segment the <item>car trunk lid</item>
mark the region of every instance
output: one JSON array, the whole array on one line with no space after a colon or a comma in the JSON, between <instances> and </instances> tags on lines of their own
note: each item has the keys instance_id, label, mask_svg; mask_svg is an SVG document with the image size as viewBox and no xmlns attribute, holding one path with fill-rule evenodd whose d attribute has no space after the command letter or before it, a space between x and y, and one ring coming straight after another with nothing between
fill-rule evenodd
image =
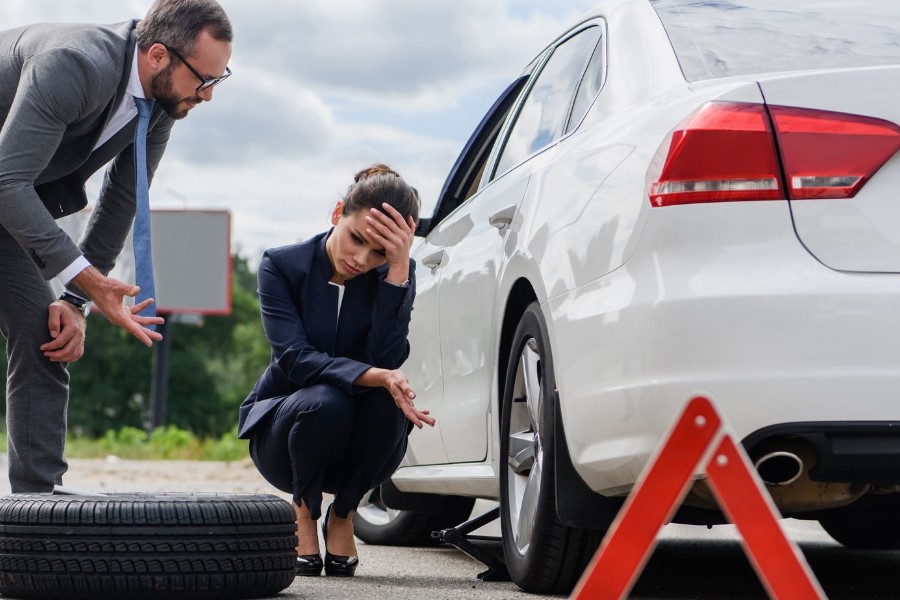
<instances>
[{"instance_id":1,"label":"car trunk lid","mask_svg":"<svg viewBox=\"0 0 900 600\"><path fill-rule=\"evenodd\" d=\"M772 119L796 232L803 245L823 264L837 270L863 272L900 272L900 152L900 70L899 66L783 75L759 81Z\"/></svg>"}]
</instances>

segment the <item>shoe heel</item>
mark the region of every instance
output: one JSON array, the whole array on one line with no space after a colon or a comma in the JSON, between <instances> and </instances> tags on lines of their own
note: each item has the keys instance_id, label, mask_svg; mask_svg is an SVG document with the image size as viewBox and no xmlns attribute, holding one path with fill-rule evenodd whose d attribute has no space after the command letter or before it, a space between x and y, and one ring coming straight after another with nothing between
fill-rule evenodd
<instances>
[{"instance_id":1,"label":"shoe heel","mask_svg":"<svg viewBox=\"0 0 900 600\"><path fill-rule=\"evenodd\" d=\"M326 576L339 577L353 577L359 564L358 556L344 556L334 555L329 552L327 548L327 527L328 519L331 513L333 503L327 509L322 523L323 539L325 546L324 571Z\"/></svg>"}]
</instances>

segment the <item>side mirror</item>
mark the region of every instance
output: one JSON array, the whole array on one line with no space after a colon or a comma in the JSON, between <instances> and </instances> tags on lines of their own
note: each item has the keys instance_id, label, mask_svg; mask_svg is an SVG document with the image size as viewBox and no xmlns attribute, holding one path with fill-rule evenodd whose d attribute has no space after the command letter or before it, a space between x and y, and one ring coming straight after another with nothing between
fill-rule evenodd
<instances>
[{"instance_id":1,"label":"side mirror","mask_svg":"<svg viewBox=\"0 0 900 600\"><path fill-rule=\"evenodd\" d=\"M432 218L420 218L415 231L414 235L418 237L423 237L427 235L431 228Z\"/></svg>"}]
</instances>

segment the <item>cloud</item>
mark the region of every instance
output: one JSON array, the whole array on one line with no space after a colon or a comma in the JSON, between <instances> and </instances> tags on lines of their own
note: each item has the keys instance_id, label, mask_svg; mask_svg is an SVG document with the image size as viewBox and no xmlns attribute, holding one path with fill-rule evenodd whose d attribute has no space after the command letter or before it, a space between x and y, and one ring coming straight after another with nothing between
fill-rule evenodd
<instances>
[{"instance_id":1,"label":"cloud","mask_svg":"<svg viewBox=\"0 0 900 600\"><path fill-rule=\"evenodd\" d=\"M269 73L249 68L241 74L240 84L227 88L229 81L213 91L213 100L209 106L200 105L173 129L173 141L170 148L180 159L198 162L215 161L229 163L241 163L268 155L298 160L328 152L334 137L334 118L331 110L320 96L293 81L276 79Z\"/></svg>"},{"instance_id":2,"label":"cloud","mask_svg":"<svg viewBox=\"0 0 900 600\"><path fill-rule=\"evenodd\" d=\"M558 11L553 15L532 11L516 15L510 13L512 3L505 1L462 0L434 2L415 0L359 0L340 2L319 0L297 3L286 0L271 0L261 12L256 5L244 4L235 6L233 17L236 25L243 27L247 42L235 41L245 59L256 64L266 64L289 77L308 83L324 93L379 106L412 110L437 110L450 105L473 89L502 78L511 79L579 10L577 4ZM272 18L278 18L280 25L276 31L271 28Z\"/></svg>"},{"instance_id":3,"label":"cloud","mask_svg":"<svg viewBox=\"0 0 900 600\"><path fill-rule=\"evenodd\" d=\"M298 241L328 227L328 211L359 169L375 162L388 162L422 193L425 216L430 213L448 171L476 123L494 99L539 50L584 10L591 0L560 3L553 0L342 0L255 0L220 0L232 19L235 37L231 67L235 75L215 90L213 103L199 106L177 124L151 190L152 208L227 208L232 212L233 244L254 262L264 248ZM113 23L144 15L150 0L5 0L0 6L0 23L9 28L40 21ZM94 196L100 185L96 177L87 187Z\"/></svg>"}]
</instances>

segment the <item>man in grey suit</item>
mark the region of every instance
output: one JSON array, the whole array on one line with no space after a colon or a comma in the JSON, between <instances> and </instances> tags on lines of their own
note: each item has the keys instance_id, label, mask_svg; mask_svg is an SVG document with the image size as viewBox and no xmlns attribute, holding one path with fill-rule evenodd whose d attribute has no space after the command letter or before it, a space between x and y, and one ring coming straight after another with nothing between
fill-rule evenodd
<instances>
[{"instance_id":1,"label":"man in grey suit","mask_svg":"<svg viewBox=\"0 0 900 600\"><path fill-rule=\"evenodd\" d=\"M212 100L213 86L229 75L232 33L228 16L215 0L156 0L143 20L107 26L80 24L40 24L0 32L0 283L0 330L8 343L7 416L10 484L13 492L47 492L61 482L67 466L64 455L69 378L66 365L83 356L88 299L112 322L148 345L163 338L151 329L163 319L138 314L153 302L152 298L128 307L123 299L138 295L138 286L106 277L121 251L136 211L134 140L139 101L156 100L146 139L147 173L151 177L165 149L174 120L181 119L198 104ZM56 224L55 219L78 211L87 204L84 185L89 176L110 161L95 209L78 246ZM47 281L56 277L68 290L56 300Z\"/></svg>"}]
</instances>

